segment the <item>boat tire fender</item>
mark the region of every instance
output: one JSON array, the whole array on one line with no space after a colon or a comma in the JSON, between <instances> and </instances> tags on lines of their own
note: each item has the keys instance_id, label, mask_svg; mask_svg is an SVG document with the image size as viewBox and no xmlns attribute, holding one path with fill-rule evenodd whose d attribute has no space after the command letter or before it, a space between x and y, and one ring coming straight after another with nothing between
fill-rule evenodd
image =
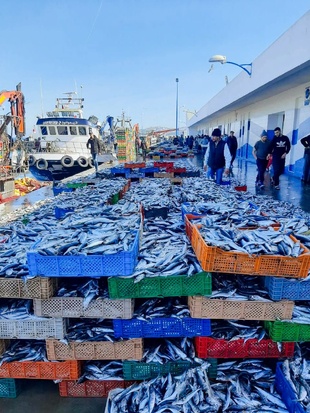
<instances>
[{"instance_id":1,"label":"boat tire fender","mask_svg":"<svg viewBox=\"0 0 310 413\"><path fill-rule=\"evenodd\" d=\"M89 163L87 158L83 156L79 156L77 160L78 165L84 168L88 166Z\"/></svg>"},{"instance_id":2,"label":"boat tire fender","mask_svg":"<svg viewBox=\"0 0 310 413\"><path fill-rule=\"evenodd\" d=\"M48 163L46 159L41 158L36 161L36 166L38 170L46 170L48 167Z\"/></svg>"},{"instance_id":3,"label":"boat tire fender","mask_svg":"<svg viewBox=\"0 0 310 413\"><path fill-rule=\"evenodd\" d=\"M90 167L94 167L94 162L92 157L89 157L88 160L88 164Z\"/></svg>"},{"instance_id":4,"label":"boat tire fender","mask_svg":"<svg viewBox=\"0 0 310 413\"><path fill-rule=\"evenodd\" d=\"M34 155L29 155L28 161L28 165L30 166L34 166L36 162L36 159Z\"/></svg>"},{"instance_id":5,"label":"boat tire fender","mask_svg":"<svg viewBox=\"0 0 310 413\"><path fill-rule=\"evenodd\" d=\"M67 155L66 155L62 157L60 162L63 167L72 167L74 165L74 161L72 157Z\"/></svg>"}]
</instances>

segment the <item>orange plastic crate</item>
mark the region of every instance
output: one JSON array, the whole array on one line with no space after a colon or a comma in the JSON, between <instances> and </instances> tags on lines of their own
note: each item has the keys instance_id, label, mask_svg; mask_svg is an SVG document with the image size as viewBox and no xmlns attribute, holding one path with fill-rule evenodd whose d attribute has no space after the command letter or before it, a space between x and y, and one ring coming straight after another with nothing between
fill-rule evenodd
<instances>
[{"instance_id":1,"label":"orange plastic crate","mask_svg":"<svg viewBox=\"0 0 310 413\"><path fill-rule=\"evenodd\" d=\"M192 225L192 236L190 240L196 255L204 271L209 272L215 272L254 275L273 276L297 278L305 278L308 274L310 266L310 250L301 244L304 252L298 258L278 255L264 255L252 256L246 253L240 252L228 252L213 246L208 246L201 235L197 226ZM297 242L296 238L291 235L291 239L295 242Z\"/></svg>"},{"instance_id":2,"label":"orange plastic crate","mask_svg":"<svg viewBox=\"0 0 310 413\"><path fill-rule=\"evenodd\" d=\"M269 358L292 357L294 353L294 342L281 343L281 352L278 348L277 343L269 339L264 339L260 341L257 339L251 339L245 340L241 339L235 340L216 339L209 337L195 337L195 347L197 356L201 358Z\"/></svg>"},{"instance_id":3,"label":"orange plastic crate","mask_svg":"<svg viewBox=\"0 0 310 413\"><path fill-rule=\"evenodd\" d=\"M3 363L0 369L0 378L34 379L59 380L77 380L81 374L81 361L71 361L57 362L53 361L45 362L34 362L23 361L19 362Z\"/></svg>"},{"instance_id":4,"label":"orange plastic crate","mask_svg":"<svg viewBox=\"0 0 310 413\"><path fill-rule=\"evenodd\" d=\"M59 385L59 392L60 396L65 397L102 397L106 398L111 390L118 388L122 388L123 389L128 387L135 383L134 381L114 380L107 380L103 381L95 380L88 380L79 384L75 381L62 381Z\"/></svg>"},{"instance_id":5,"label":"orange plastic crate","mask_svg":"<svg viewBox=\"0 0 310 413\"><path fill-rule=\"evenodd\" d=\"M189 214L185 214L185 229L187 236L191 242L193 231L193 227L195 224L190 221L196 218L196 219L198 218L197 215ZM199 217L200 219L200 216Z\"/></svg>"}]
</instances>

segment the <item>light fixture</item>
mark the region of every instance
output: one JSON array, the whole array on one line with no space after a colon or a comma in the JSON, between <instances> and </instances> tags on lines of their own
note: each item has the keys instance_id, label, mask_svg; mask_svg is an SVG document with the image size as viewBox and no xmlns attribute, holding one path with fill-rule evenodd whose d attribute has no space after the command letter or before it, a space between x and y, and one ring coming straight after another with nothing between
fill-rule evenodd
<instances>
[{"instance_id":1,"label":"light fixture","mask_svg":"<svg viewBox=\"0 0 310 413\"><path fill-rule=\"evenodd\" d=\"M241 68L242 69L251 77L252 73L252 63L248 64L238 64L234 62L228 61L227 60L226 56L220 55L213 55L209 60L209 62L213 63L216 62L223 64L225 63L230 64L232 64ZM251 68L249 69L248 69L244 66L248 66Z\"/></svg>"}]
</instances>

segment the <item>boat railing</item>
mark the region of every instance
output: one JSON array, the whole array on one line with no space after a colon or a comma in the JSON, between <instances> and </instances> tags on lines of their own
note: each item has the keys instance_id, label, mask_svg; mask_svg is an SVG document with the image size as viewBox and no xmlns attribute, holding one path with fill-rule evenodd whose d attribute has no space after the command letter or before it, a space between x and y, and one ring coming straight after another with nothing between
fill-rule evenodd
<instances>
[{"instance_id":1,"label":"boat railing","mask_svg":"<svg viewBox=\"0 0 310 413\"><path fill-rule=\"evenodd\" d=\"M39 153L61 153L65 154L72 153L82 153L86 151L86 143L84 142L61 141L59 140L57 141L43 141L38 148L34 150L34 152Z\"/></svg>"}]
</instances>

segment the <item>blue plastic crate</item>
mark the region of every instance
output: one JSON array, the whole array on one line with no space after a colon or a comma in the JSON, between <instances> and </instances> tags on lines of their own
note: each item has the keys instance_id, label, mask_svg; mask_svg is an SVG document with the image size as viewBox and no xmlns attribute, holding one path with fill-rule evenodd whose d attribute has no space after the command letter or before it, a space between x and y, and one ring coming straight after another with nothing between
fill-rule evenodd
<instances>
[{"instance_id":1,"label":"blue plastic crate","mask_svg":"<svg viewBox=\"0 0 310 413\"><path fill-rule=\"evenodd\" d=\"M137 263L137 259L139 248L139 231L135 231L135 240L130 250L111 254L96 255L56 256L47 256L34 252L27 252L28 271L31 276L54 277L91 277L114 276L126 276L132 274Z\"/></svg>"},{"instance_id":2,"label":"blue plastic crate","mask_svg":"<svg viewBox=\"0 0 310 413\"><path fill-rule=\"evenodd\" d=\"M137 179L144 178L145 176L145 174L140 172L135 172L133 173L129 173L127 176L128 179Z\"/></svg>"},{"instance_id":3,"label":"blue plastic crate","mask_svg":"<svg viewBox=\"0 0 310 413\"><path fill-rule=\"evenodd\" d=\"M16 398L20 392L21 388L20 381L13 379L0 379L0 398Z\"/></svg>"},{"instance_id":4,"label":"blue plastic crate","mask_svg":"<svg viewBox=\"0 0 310 413\"><path fill-rule=\"evenodd\" d=\"M70 212L74 212L75 209L73 208L65 208L55 207L55 215L56 219L62 219L66 214Z\"/></svg>"},{"instance_id":5,"label":"blue plastic crate","mask_svg":"<svg viewBox=\"0 0 310 413\"><path fill-rule=\"evenodd\" d=\"M54 196L58 196L57 195L63 192L73 192L74 189L73 188L61 187L53 186L53 192Z\"/></svg>"},{"instance_id":6,"label":"blue plastic crate","mask_svg":"<svg viewBox=\"0 0 310 413\"><path fill-rule=\"evenodd\" d=\"M139 172L146 174L150 174L155 172L159 172L161 170L157 167L145 167L143 168L139 168Z\"/></svg>"},{"instance_id":7,"label":"blue plastic crate","mask_svg":"<svg viewBox=\"0 0 310 413\"><path fill-rule=\"evenodd\" d=\"M211 323L209 319L201 319L188 317L180 318L171 317L169 318L165 318L157 317L159 318L154 318L149 321L145 321L134 318L132 319L114 319L113 322L114 334L116 338L143 338L172 337L184 337L207 336L211 336Z\"/></svg>"},{"instance_id":8,"label":"blue plastic crate","mask_svg":"<svg viewBox=\"0 0 310 413\"><path fill-rule=\"evenodd\" d=\"M301 405L296 399L296 395L292 388L290 384L285 377L282 370L282 363L277 363L276 369L275 384L276 389L281 396L282 400L288 409L289 413L306 413L305 409Z\"/></svg>"},{"instance_id":9,"label":"blue plastic crate","mask_svg":"<svg viewBox=\"0 0 310 413\"><path fill-rule=\"evenodd\" d=\"M310 300L310 281L295 280L295 279L292 280L283 278L271 277L265 277L264 282L265 286L268 290L270 298L273 300L278 300L287 299L295 301L296 300Z\"/></svg>"},{"instance_id":10,"label":"blue plastic crate","mask_svg":"<svg viewBox=\"0 0 310 413\"><path fill-rule=\"evenodd\" d=\"M189 211L188 208L190 206L190 202L186 202L182 204L181 209L182 216L182 220L185 221L185 216L186 214L190 214L194 216L202 216L206 214L202 214L195 212Z\"/></svg>"},{"instance_id":11,"label":"blue plastic crate","mask_svg":"<svg viewBox=\"0 0 310 413\"><path fill-rule=\"evenodd\" d=\"M128 168L123 168L125 167L119 168L121 167L117 168L119 167L114 167L112 168L111 169L111 173L116 176L122 176L126 178L127 178L128 174L130 174L130 169Z\"/></svg>"}]
</instances>

